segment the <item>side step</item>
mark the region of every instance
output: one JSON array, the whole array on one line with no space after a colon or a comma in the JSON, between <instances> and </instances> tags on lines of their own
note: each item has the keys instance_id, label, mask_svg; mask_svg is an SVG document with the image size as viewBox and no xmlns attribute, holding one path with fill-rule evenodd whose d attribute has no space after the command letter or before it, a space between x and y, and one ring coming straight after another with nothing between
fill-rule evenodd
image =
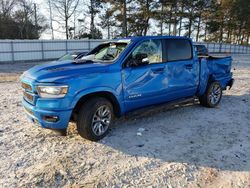
<instances>
[{"instance_id":1,"label":"side step","mask_svg":"<svg viewBox=\"0 0 250 188\"><path fill-rule=\"evenodd\" d=\"M160 104L154 105L149 106L135 110L132 111L125 114L125 118L132 118L134 117L139 118L146 117L146 116L161 112L164 112L168 110L173 109L180 106L183 106L191 104L195 104L197 100L195 97L189 97L191 98L186 98L180 99L173 101Z\"/></svg>"}]
</instances>

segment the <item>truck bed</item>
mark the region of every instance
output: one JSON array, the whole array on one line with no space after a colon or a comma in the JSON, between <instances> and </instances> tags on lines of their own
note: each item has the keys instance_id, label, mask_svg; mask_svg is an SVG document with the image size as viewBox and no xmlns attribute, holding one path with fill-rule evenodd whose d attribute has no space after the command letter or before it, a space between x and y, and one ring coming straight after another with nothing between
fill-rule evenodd
<instances>
[{"instance_id":1,"label":"truck bed","mask_svg":"<svg viewBox=\"0 0 250 188\"><path fill-rule=\"evenodd\" d=\"M204 57L199 57L201 62L202 59L206 59L206 64L209 71L208 75L212 76L213 80L219 81L224 90L230 83L229 83L232 77L231 69L232 63L232 57L230 56L223 57L217 56L218 57L212 56L202 56Z\"/></svg>"},{"instance_id":2,"label":"truck bed","mask_svg":"<svg viewBox=\"0 0 250 188\"><path fill-rule=\"evenodd\" d=\"M230 74L231 68L232 60L231 56L225 57L217 57L209 56L207 59L208 63L208 67L211 72L217 76L222 76L222 77L227 75Z\"/></svg>"}]
</instances>

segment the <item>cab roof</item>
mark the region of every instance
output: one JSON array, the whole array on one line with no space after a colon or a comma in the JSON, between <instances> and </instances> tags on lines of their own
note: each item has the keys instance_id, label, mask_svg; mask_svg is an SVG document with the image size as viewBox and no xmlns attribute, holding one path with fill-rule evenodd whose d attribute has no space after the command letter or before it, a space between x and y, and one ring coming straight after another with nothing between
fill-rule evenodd
<instances>
[{"instance_id":1,"label":"cab roof","mask_svg":"<svg viewBox=\"0 0 250 188\"><path fill-rule=\"evenodd\" d=\"M115 41L125 41L123 42L127 41L136 42L147 39L149 40L152 39L186 39L191 40L190 38L181 36L136 36L134 37L119 38L113 40Z\"/></svg>"}]
</instances>

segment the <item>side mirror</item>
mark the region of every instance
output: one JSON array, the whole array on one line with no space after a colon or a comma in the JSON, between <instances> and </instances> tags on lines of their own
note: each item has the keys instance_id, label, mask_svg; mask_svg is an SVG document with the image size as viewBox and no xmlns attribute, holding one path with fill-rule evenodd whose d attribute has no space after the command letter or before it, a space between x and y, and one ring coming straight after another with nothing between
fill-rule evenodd
<instances>
[{"instance_id":1,"label":"side mirror","mask_svg":"<svg viewBox=\"0 0 250 188\"><path fill-rule=\"evenodd\" d=\"M135 55L134 59L139 60L137 61L141 61L149 56L146 55L148 54L141 53L139 53Z\"/></svg>"},{"instance_id":2,"label":"side mirror","mask_svg":"<svg viewBox=\"0 0 250 188\"><path fill-rule=\"evenodd\" d=\"M144 53L139 53L138 55L137 53L134 59L137 63L137 66L140 66L149 64L149 62L148 55Z\"/></svg>"},{"instance_id":3,"label":"side mirror","mask_svg":"<svg viewBox=\"0 0 250 188\"><path fill-rule=\"evenodd\" d=\"M139 53L140 54L136 54L135 57L132 58L132 57L128 60L127 65L127 67L136 67L149 64L149 60L147 56L147 54Z\"/></svg>"},{"instance_id":4,"label":"side mirror","mask_svg":"<svg viewBox=\"0 0 250 188\"><path fill-rule=\"evenodd\" d=\"M142 59L142 64L149 64L149 58L147 57Z\"/></svg>"}]
</instances>

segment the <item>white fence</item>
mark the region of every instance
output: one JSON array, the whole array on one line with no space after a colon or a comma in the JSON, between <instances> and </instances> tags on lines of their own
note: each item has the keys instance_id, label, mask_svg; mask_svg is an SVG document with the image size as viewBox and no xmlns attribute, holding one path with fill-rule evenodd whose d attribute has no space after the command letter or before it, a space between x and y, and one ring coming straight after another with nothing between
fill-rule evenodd
<instances>
[{"instance_id":1,"label":"white fence","mask_svg":"<svg viewBox=\"0 0 250 188\"><path fill-rule=\"evenodd\" d=\"M92 49L99 44L105 40L0 40L0 62L5 62L28 61L35 61L55 59L58 58L68 52L83 51L88 51ZM244 46L226 44L210 43L197 43L200 44L204 44L208 48L209 52L214 53L250 53L250 47Z\"/></svg>"},{"instance_id":2,"label":"white fence","mask_svg":"<svg viewBox=\"0 0 250 188\"><path fill-rule=\"evenodd\" d=\"M246 46L230 44L216 43L212 43L203 42L199 43L194 43L197 44L201 44L205 45L208 49L209 52L212 53L230 53L234 54L232 53L241 54L250 54L250 46Z\"/></svg>"},{"instance_id":3,"label":"white fence","mask_svg":"<svg viewBox=\"0 0 250 188\"><path fill-rule=\"evenodd\" d=\"M58 58L68 52L72 52L81 51L86 52L92 49L103 41L104 40L0 40L0 62L4 62L27 61L32 61L47 60L54 59Z\"/></svg>"}]
</instances>

